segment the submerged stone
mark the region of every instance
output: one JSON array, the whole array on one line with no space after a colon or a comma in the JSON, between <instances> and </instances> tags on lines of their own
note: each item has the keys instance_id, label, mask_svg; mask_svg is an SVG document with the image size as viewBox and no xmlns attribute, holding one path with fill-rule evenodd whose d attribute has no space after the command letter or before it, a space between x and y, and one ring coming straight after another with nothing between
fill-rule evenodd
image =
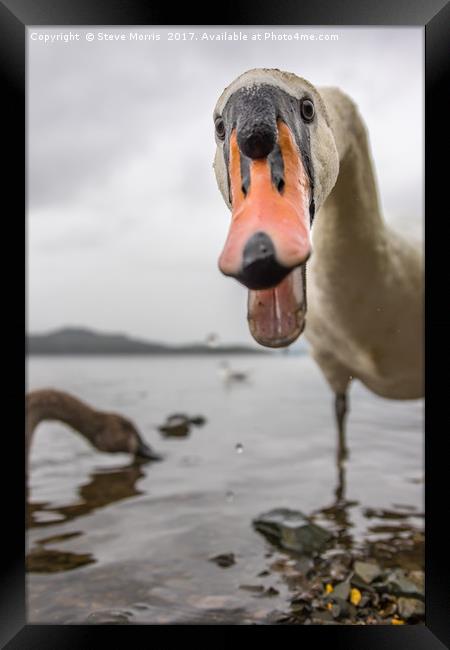
<instances>
[{"instance_id":1,"label":"submerged stone","mask_svg":"<svg viewBox=\"0 0 450 650\"><path fill-rule=\"evenodd\" d=\"M319 526L311 523L305 515L299 511L282 508L278 508L270 511L261 515L252 521L256 530L264 535L273 543L285 549L296 552L300 554L311 555L319 552L324 549L333 536L330 532Z\"/></svg>"}]
</instances>

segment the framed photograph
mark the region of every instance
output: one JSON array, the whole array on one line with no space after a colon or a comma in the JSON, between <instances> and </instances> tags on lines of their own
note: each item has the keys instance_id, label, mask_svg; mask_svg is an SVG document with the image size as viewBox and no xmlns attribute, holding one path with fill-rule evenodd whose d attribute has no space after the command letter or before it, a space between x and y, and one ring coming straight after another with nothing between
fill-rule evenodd
<instances>
[{"instance_id":1,"label":"framed photograph","mask_svg":"<svg viewBox=\"0 0 450 650\"><path fill-rule=\"evenodd\" d=\"M115 643L136 643L157 628L163 636L180 627L269 628L344 648L446 648L450 644L448 560L445 532L447 456L439 447L444 438L447 321L441 317L446 239L433 225L443 221L446 165L436 161L449 129L443 94L448 61L449 5L436 0L427 4L355 6L347 5L222 7L220 20L190 9L175 17L168 9L110 2L89 7L67 2L2 2L0 43L8 146L8 250L11 232L16 248L5 317L11 364L5 463L13 470L4 482L5 542L0 641L4 648L90 647L108 635ZM25 373L20 365L26 334Z\"/></svg>"}]
</instances>

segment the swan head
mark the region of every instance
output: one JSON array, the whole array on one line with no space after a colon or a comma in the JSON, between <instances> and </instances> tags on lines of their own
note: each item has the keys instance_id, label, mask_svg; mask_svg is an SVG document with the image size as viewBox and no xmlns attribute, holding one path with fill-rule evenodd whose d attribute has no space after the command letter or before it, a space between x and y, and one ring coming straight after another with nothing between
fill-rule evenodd
<instances>
[{"instance_id":1,"label":"swan head","mask_svg":"<svg viewBox=\"0 0 450 650\"><path fill-rule=\"evenodd\" d=\"M339 166L339 159L325 104L316 88L307 81L292 74L273 69L255 69L242 74L225 89L217 102L214 112L216 147L214 167L219 188L232 214L231 224L224 248L219 259L219 268L224 274L235 278L249 289L248 316L251 334L261 344L270 347L283 347L293 342L304 330L306 309L306 287L305 264L312 252L311 229L314 217L336 182Z\"/></svg>"},{"instance_id":2,"label":"swan head","mask_svg":"<svg viewBox=\"0 0 450 650\"><path fill-rule=\"evenodd\" d=\"M94 436L93 442L99 450L111 453L131 453L136 459L155 460L159 460L162 458L148 446L144 441L133 423L122 415L113 413L107 413L103 419Z\"/></svg>"}]
</instances>

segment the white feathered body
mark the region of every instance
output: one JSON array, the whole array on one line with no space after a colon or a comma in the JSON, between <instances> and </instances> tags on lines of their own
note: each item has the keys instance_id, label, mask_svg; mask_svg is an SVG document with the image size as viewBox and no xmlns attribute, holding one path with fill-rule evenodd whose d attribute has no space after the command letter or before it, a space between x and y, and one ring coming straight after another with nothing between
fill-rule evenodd
<instances>
[{"instance_id":1,"label":"white feathered body","mask_svg":"<svg viewBox=\"0 0 450 650\"><path fill-rule=\"evenodd\" d=\"M357 378L376 394L387 398L402 399L420 398L424 392L423 341L424 297L423 253L420 245L408 240L389 227L380 215L374 172L365 129L353 103L337 89L326 89L321 92L333 120L352 114L352 135L344 144L339 126L335 127L337 148L344 148L337 183L317 215L312 233L313 253L307 267L307 285L308 307L305 335L312 348L312 353L335 392L344 392L350 379Z\"/></svg>"}]
</instances>

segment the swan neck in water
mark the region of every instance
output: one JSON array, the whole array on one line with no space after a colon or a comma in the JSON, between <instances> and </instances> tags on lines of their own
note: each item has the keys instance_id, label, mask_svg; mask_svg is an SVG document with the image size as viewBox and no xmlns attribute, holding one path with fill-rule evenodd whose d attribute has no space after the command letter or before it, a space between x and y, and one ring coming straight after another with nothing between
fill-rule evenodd
<instances>
[{"instance_id":1,"label":"swan neck in water","mask_svg":"<svg viewBox=\"0 0 450 650\"><path fill-rule=\"evenodd\" d=\"M35 430L39 423L45 420L58 420L68 425L77 431L92 443L96 434L103 423L105 415L78 399L62 391L48 390L40 390L31 392L26 395L26 457L28 457L33 435Z\"/></svg>"}]
</instances>

